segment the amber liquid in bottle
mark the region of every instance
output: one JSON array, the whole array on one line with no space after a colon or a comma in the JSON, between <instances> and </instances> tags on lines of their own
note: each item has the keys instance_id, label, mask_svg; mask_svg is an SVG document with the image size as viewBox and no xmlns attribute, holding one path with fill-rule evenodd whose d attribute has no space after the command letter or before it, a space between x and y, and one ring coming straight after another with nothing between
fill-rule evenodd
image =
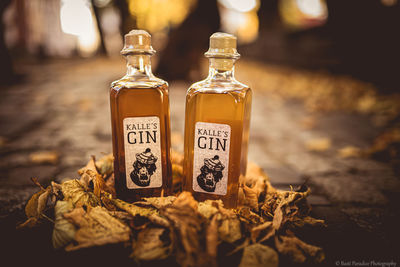
<instances>
[{"instance_id":1,"label":"amber liquid in bottle","mask_svg":"<svg viewBox=\"0 0 400 267\"><path fill-rule=\"evenodd\" d=\"M185 155L184 172L185 178L184 189L191 192L197 200L202 201L209 199L221 199L226 207L235 208L237 204L240 177L244 177L247 165L247 157L251 104L252 93L250 88L234 79L234 63L236 59L228 54L224 57L210 57L210 65L209 76L204 80L194 84L188 89L186 100L185 131Z\"/></svg>"},{"instance_id":2,"label":"amber liquid in bottle","mask_svg":"<svg viewBox=\"0 0 400 267\"><path fill-rule=\"evenodd\" d=\"M170 121L168 87L167 82L157 78L151 73L150 55L143 53L130 52L126 54L127 60L127 75L112 83L110 97L114 163L115 189L119 198L131 202L139 200L143 197L169 195L172 187L170 153Z\"/></svg>"}]
</instances>

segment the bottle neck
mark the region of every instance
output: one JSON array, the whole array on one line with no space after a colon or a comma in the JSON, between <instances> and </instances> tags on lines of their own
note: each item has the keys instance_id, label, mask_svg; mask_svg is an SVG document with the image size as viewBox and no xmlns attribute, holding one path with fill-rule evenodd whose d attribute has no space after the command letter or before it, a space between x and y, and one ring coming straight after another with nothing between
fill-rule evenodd
<instances>
[{"instance_id":1,"label":"bottle neck","mask_svg":"<svg viewBox=\"0 0 400 267\"><path fill-rule=\"evenodd\" d=\"M146 76L151 77L153 76L151 66L151 62L150 55L138 54L129 54L126 56L127 64L127 76Z\"/></svg>"},{"instance_id":2,"label":"bottle neck","mask_svg":"<svg viewBox=\"0 0 400 267\"><path fill-rule=\"evenodd\" d=\"M207 78L208 79L212 80L225 81L235 80L234 73L234 65L236 60L235 59L227 58L210 58L209 61L209 74Z\"/></svg>"}]
</instances>

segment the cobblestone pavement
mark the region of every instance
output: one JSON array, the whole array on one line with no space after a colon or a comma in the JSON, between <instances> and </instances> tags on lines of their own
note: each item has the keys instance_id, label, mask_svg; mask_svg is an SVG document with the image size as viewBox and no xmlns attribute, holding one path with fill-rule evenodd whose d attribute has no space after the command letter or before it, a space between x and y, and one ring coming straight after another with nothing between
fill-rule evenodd
<instances>
[{"instance_id":1,"label":"cobblestone pavement","mask_svg":"<svg viewBox=\"0 0 400 267\"><path fill-rule=\"evenodd\" d=\"M362 158L342 158L337 156L337 149L350 145L367 148L377 133L365 116L340 112L320 114L314 127L307 127L306 123L310 115L299 101L277 101L265 91L254 88L249 159L263 167L276 187L287 190L305 182L312 188L313 192L309 199L313 209L313 215L327 220L328 228L313 230L303 238L311 243L324 246L327 256L326 266L334 266L337 261L357 261L368 260L383 261L398 260L398 238L399 212L397 207L400 197L400 182L388 164ZM0 168L0 219L5 220L12 214L20 214L27 198L36 190L28 178L37 176L40 182L46 184L52 179L61 180L67 177L77 177L76 171L93 155L99 157L104 153L111 153L111 137L108 92L110 82L120 77L125 71L123 59L97 59L54 61L39 65L17 65L20 72L26 73L25 83L0 90L0 149L1 153ZM171 119L174 140L179 140L183 132L184 104L187 83L175 82L170 85ZM309 151L304 144L319 138L330 138L332 145L324 151ZM43 151L57 156L56 162L38 164L31 158ZM241 77L241 81L251 83L252 77ZM247 67L244 62L238 69Z\"/></svg>"}]
</instances>

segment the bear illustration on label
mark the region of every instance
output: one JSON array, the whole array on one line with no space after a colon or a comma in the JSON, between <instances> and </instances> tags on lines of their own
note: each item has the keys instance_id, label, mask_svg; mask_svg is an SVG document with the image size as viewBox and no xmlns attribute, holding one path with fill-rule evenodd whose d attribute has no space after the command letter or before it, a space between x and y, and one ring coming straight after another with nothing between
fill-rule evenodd
<instances>
[{"instance_id":1,"label":"bear illustration on label","mask_svg":"<svg viewBox=\"0 0 400 267\"><path fill-rule=\"evenodd\" d=\"M133 164L133 170L130 174L130 176L133 182L134 183L139 186L144 187L149 186L150 184L151 176L153 175L157 168L155 164L157 160L157 157L153 155L150 148L147 148L144 152L136 154L136 160Z\"/></svg>"},{"instance_id":2,"label":"bear illustration on label","mask_svg":"<svg viewBox=\"0 0 400 267\"><path fill-rule=\"evenodd\" d=\"M201 173L197 178L198 185L204 190L208 192L215 192L216 187L217 183L221 180L223 176L222 171L224 170L225 166L220 162L219 157L220 156L216 155L212 158L205 158L204 160L204 164L200 169Z\"/></svg>"}]
</instances>

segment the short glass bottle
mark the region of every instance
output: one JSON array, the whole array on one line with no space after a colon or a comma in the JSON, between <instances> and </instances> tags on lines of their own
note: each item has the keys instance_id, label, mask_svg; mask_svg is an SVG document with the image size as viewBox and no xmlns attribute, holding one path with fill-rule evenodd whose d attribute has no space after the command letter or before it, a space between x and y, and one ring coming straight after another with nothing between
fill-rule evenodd
<instances>
[{"instance_id":1,"label":"short glass bottle","mask_svg":"<svg viewBox=\"0 0 400 267\"><path fill-rule=\"evenodd\" d=\"M210 38L210 48L204 55L209 58L210 63L209 74L205 80L193 84L188 90L186 98L185 124L184 165L184 190L192 192L195 198L200 201L208 199L221 199L226 207L233 208L237 206L239 183L246 173L252 93L249 87L237 81L234 76L234 63L240 56L236 50L236 36L224 33L214 33Z\"/></svg>"},{"instance_id":2,"label":"short glass bottle","mask_svg":"<svg viewBox=\"0 0 400 267\"><path fill-rule=\"evenodd\" d=\"M110 93L111 120L114 162L115 187L118 198L131 202L139 200L143 197L159 196L163 194L170 195L172 186L171 176L170 143L170 118L168 88L167 82L154 76L151 70L151 63L150 58L155 52L151 45L151 36L146 31L138 30L133 30L125 36L125 44L121 54L127 58L127 72L124 77L112 83Z\"/></svg>"}]
</instances>

